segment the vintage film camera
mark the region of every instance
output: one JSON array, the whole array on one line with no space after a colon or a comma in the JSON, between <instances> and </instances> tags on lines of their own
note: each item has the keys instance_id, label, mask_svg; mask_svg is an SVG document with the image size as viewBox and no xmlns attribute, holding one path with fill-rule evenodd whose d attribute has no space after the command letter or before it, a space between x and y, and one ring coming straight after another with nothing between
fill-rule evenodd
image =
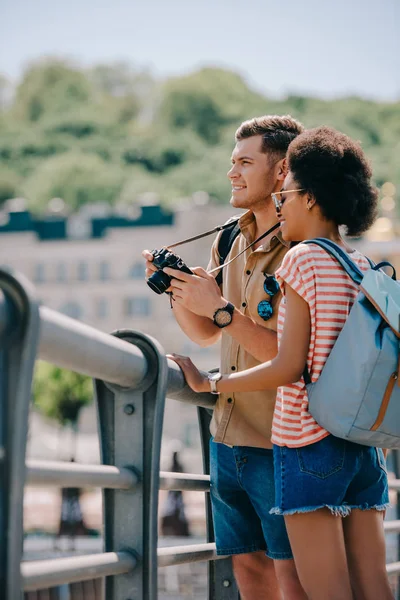
<instances>
[{"instance_id":1,"label":"vintage film camera","mask_svg":"<svg viewBox=\"0 0 400 600\"><path fill-rule=\"evenodd\" d=\"M156 249L152 251L154 267L155 265L158 270L151 275L147 281L148 286L156 293L160 294L164 293L170 285L171 281L171 277L162 271L160 270L165 267L169 267L192 275L192 272L185 264L180 257L166 248L160 250Z\"/></svg>"}]
</instances>

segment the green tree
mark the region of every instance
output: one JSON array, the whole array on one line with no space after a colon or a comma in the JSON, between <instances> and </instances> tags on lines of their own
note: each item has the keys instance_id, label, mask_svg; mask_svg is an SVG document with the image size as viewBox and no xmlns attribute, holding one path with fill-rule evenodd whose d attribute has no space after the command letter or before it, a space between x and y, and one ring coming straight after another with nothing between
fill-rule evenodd
<instances>
[{"instance_id":1,"label":"green tree","mask_svg":"<svg viewBox=\"0 0 400 600\"><path fill-rule=\"evenodd\" d=\"M267 98L251 88L243 77L236 73L219 68L205 68L184 76L156 83L147 72L126 63L102 64L88 70L80 69L66 61L52 59L38 62L30 66L16 92L13 105L9 107L13 97L7 81L0 79L0 201L13 193L28 197L32 210L41 211L53 196L63 197L72 211L86 202L103 201L113 204L120 202L136 202L137 196L145 192L156 192L167 203L200 190L208 191L214 201L227 202L229 187L226 176L236 128L242 120L264 114L291 114L309 127L325 124L335 127L360 141L373 166L375 182L379 185L389 180L400 190L399 144L400 136L400 102L384 103L374 102L355 97L327 100L293 94L283 98Z\"/></svg>"},{"instance_id":2,"label":"green tree","mask_svg":"<svg viewBox=\"0 0 400 600\"><path fill-rule=\"evenodd\" d=\"M89 81L83 72L71 66L66 61L51 59L32 64L26 71L22 80L16 91L14 110L16 116L21 119L34 122L49 114L61 114L75 107L87 104L92 100L92 89Z\"/></svg>"},{"instance_id":3,"label":"green tree","mask_svg":"<svg viewBox=\"0 0 400 600\"><path fill-rule=\"evenodd\" d=\"M19 184L19 178L17 174L9 168L5 167L0 167L0 205L2 205L4 201L16 197Z\"/></svg>"},{"instance_id":4,"label":"green tree","mask_svg":"<svg viewBox=\"0 0 400 600\"><path fill-rule=\"evenodd\" d=\"M27 198L30 207L34 210L42 210L52 198L57 197L62 198L71 209L75 210L86 203L105 202L112 204L119 196L125 180L125 175L119 166L109 164L96 155L77 152L71 152L49 158L41 163L31 176L25 182L22 189L22 195Z\"/></svg>"},{"instance_id":5,"label":"green tree","mask_svg":"<svg viewBox=\"0 0 400 600\"><path fill-rule=\"evenodd\" d=\"M39 361L36 366L33 387L33 397L35 405L43 415L55 421L62 427L70 427L74 433L74 446L77 431L80 412L82 408L91 404L93 400L93 389L92 382L90 378L77 373L59 368L43 361Z\"/></svg>"}]
</instances>

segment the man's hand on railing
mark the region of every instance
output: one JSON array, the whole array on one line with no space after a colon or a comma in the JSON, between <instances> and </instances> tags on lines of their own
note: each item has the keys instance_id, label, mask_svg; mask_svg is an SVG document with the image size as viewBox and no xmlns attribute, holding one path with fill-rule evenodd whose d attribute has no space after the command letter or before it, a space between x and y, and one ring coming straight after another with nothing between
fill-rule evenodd
<instances>
[{"instance_id":1,"label":"man's hand on railing","mask_svg":"<svg viewBox=\"0 0 400 600\"><path fill-rule=\"evenodd\" d=\"M169 358L176 362L183 372L186 381L189 386L193 391L198 392L211 392L209 378L205 374L201 373L193 363L190 358L176 354L167 354L167 358Z\"/></svg>"}]
</instances>

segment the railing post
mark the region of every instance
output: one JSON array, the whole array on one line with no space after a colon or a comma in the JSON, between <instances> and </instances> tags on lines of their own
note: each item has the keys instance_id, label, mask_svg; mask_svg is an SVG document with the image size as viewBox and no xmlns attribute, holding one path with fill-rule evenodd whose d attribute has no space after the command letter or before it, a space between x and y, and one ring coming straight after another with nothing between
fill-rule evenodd
<instances>
[{"instance_id":1,"label":"railing post","mask_svg":"<svg viewBox=\"0 0 400 600\"><path fill-rule=\"evenodd\" d=\"M222 559L208 562L208 600L239 600L240 597L233 573L232 562L231 558ZM206 408L198 407L198 417L203 457L203 472L209 474L210 472L210 454L209 450L210 434L209 428L211 420L212 411ZM207 542L214 542L214 531L212 517L211 501L210 494L206 494L205 497L206 506Z\"/></svg>"},{"instance_id":2,"label":"railing post","mask_svg":"<svg viewBox=\"0 0 400 600\"><path fill-rule=\"evenodd\" d=\"M23 499L25 476L25 459L32 380L39 335L39 308L30 283L25 278L2 268L0 272L0 284L2 309L6 312L2 321L5 325L0 332L0 590L7 600L18 600L21 596L21 583L20 566L23 549Z\"/></svg>"},{"instance_id":3,"label":"railing post","mask_svg":"<svg viewBox=\"0 0 400 600\"><path fill-rule=\"evenodd\" d=\"M140 386L133 389L126 389L97 380L95 384L99 421L101 451L103 464L134 469L139 477L139 484L134 490L104 490L103 497L105 551L129 550L138 557L138 565L132 573L114 578L107 578L105 596L107 600L157 600L157 524L161 437L168 377L168 365L163 349L155 340L140 333L128 330L119 330L114 335L138 346L147 358L148 371Z\"/></svg>"}]
</instances>

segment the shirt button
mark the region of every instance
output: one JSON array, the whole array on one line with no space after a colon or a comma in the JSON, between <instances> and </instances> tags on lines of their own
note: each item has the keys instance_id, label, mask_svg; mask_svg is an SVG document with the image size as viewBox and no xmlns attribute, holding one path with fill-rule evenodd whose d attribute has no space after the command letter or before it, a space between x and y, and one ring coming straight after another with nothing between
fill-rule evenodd
<instances>
[{"instance_id":1,"label":"shirt button","mask_svg":"<svg viewBox=\"0 0 400 600\"><path fill-rule=\"evenodd\" d=\"M247 457L244 457L242 461L243 463L247 463L248 461Z\"/></svg>"},{"instance_id":2,"label":"shirt button","mask_svg":"<svg viewBox=\"0 0 400 600\"><path fill-rule=\"evenodd\" d=\"M231 366L231 370L234 371L236 370L236 367L235 366Z\"/></svg>"},{"instance_id":3,"label":"shirt button","mask_svg":"<svg viewBox=\"0 0 400 600\"><path fill-rule=\"evenodd\" d=\"M242 305L243 309L244 308L247 306L246 302L243 302Z\"/></svg>"},{"instance_id":4,"label":"shirt button","mask_svg":"<svg viewBox=\"0 0 400 600\"><path fill-rule=\"evenodd\" d=\"M248 269L246 272L247 275L250 275L251 273L250 269L249 271Z\"/></svg>"},{"instance_id":5,"label":"shirt button","mask_svg":"<svg viewBox=\"0 0 400 600\"><path fill-rule=\"evenodd\" d=\"M228 403L232 403L232 398L228 398L227 401Z\"/></svg>"}]
</instances>

